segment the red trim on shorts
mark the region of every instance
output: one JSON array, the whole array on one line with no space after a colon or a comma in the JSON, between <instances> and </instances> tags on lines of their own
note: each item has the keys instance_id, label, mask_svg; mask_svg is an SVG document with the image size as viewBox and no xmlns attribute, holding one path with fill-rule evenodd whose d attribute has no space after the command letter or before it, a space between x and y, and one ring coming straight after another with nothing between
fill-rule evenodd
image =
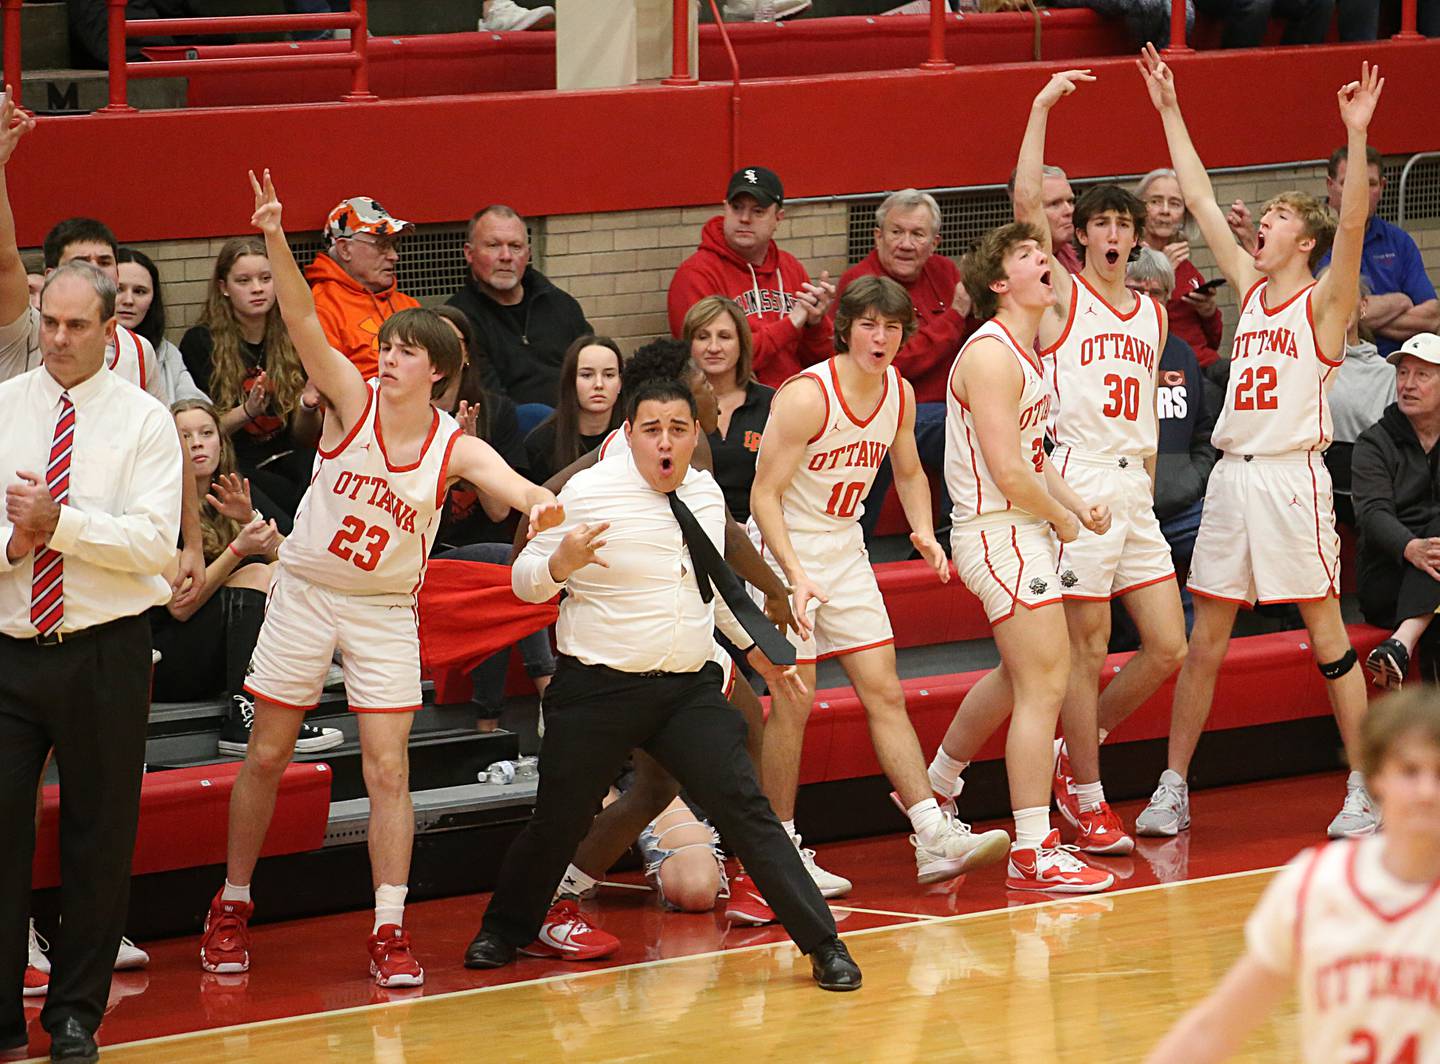
<instances>
[{"instance_id":1,"label":"red trim on shorts","mask_svg":"<svg viewBox=\"0 0 1440 1064\"><path fill-rule=\"evenodd\" d=\"M380 415L377 407L375 418L375 435L377 443L384 459L387 471L394 473L400 473L412 471L418 468L424 460L427 451L437 432L440 422L440 412L432 407L432 421L418 457L413 463L407 465L399 466L392 464L384 442Z\"/></svg>"},{"instance_id":2,"label":"red trim on shorts","mask_svg":"<svg viewBox=\"0 0 1440 1064\"><path fill-rule=\"evenodd\" d=\"M1333 368L1341 366L1344 360L1343 350L1340 358L1332 360L1321 351L1318 334L1316 330L1313 311L1313 291L1316 286L1312 285L1306 291L1306 317L1310 330L1312 342L1317 358L1325 364Z\"/></svg>"},{"instance_id":3,"label":"red trim on shorts","mask_svg":"<svg viewBox=\"0 0 1440 1064\"><path fill-rule=\"evenodd\" d=\"M1361 890L1356 873L1356 863L1358 855L1359 843L1354 841L1350 846L1350 851L1346 858L1345 875L1346 881L1351 890L1370 912L1386 923L1395 923L1411 915L1424 906L1440 891L1440 878L1433 881L1422 896L1406 907L1393 913L1385 912Z\"/></svg>"},{"instance_id":4,"label":"red trim on shorts","mask_svg":"<svg viewBox=\"0 0 1440 1064\"><path fill-rule=\"evenodd\" d=\"M364 707L351 704L349 708L351 712L360 713L387 713L416 712L423 708L421 704L393 707Z\"/></svg>"},{"instance_id":5,"label":"red trim on shorts","mask_svg":"<svg viewBox=\"0 0 1440 1064\"><path fill-rule=\"evenodd\" d=\"M1187 582L1187 589L1193 594L1197 594L1206 598L1231 604L1247 609L1253 609L1256 603L1249 600L1229 597L1205 590Z\"/></svg>"},{"instance_id":6,"label":"red trim on shorts","mask_svg":"<svg viewBox=\"0 0 1440 1064\"><path fill-rule=\"evenodd\" d=\"M894 644L894 636L875 642L853 647L829 651L818 656L816 661L844 656L887 645Z\"/></svg>"},{"instance_id":7,"label":"red trim on shorts","mask_svg":"<svg viewBox=\"0 0 1440 1064\"><path fill-rule=\"evenodd\" d=\"M980 535L982 546L982 554L986 567L992 578L1007 596L1011 598L1013 611L1013 603L1017 600L1017 596L999 578L990 561L987 532L981 529ZM1022 572L1023 570L1023 558L1022 560ZM1014 532L1012 527L1012 537Z\"/></svg>"},{"instance_id":8,"label":"red trim on shorts","mask_svg":"<svg viewBox=\"0 0 1440 1064\"><path fill-rule=\"evenodd\" d=\"M1112 591L1112 597L1119 597L1144 588L1162 583L1167 580L1174 580L1178 582L1177 575L1173 572L1164 576L1155 578L1135 584L1119 590Z\"/></svg>"},{"instance_id":9,"label":"red trim on shorts","mask_svg":"<svg viewBox=\"0 0 1440 1064\"><path fill-rule=\"evenodd\" d=\"M436 504L437 510L443 506L448 486L448 466L454 446L464 434L463 430L457 429L447 441L439 473L436 498Z\"/></svg>"},{"instance_id":10,"label":"red trim on shorts","mask_svg":"<svg viewBox=\"0 0 1440 1064\"><path fill-rule=\"evenodd\" d=\"M1312 878L1321 858L1325 851L1325 847L1317 847L1304 872L1297 896L1296 919L1293 933L1292 956L1292 969L1298 970L1303 950L1303 941L1302 932L1305 907Z\"/></svg>"},{"instance_id":11,"label":"red trim on shorts","mask_svg":"<svg viewBox=\"0 0 1440 1064\"><path fill-rule=\"evenodd\" d=\"M1104 306L1117 318L1123 322L1128 322L1137 314L1148 296L1141 297L1137 292L1135 302L1130 312L1126 313L1120 311L1115 307L1083 277L1083 274L1072 274L1073 279L1082 285Z\"/></svg>"},{"instance_id":12,"label":"red trim on shorts","mask_svg":"<svg viewBox=\"0 0 1440 1064\"><path fill-rule=\"evenodd\" d=\"M1312 508L1314 515L1315 543L1322 567L1326 573L1331 595L1335 594L1337 590L1336 574L1332 573L1326 558L1320 537L1321 533L1319 522L1319 499L1318 482L1314 466L1314 451L1307 453L1307 465L1312 481Z\"/></svg>"},{"instance_id":13,"label":"red trim on shorts","mask_svg":"<svg viewBox=\"0 0 1440 1064\"><path fill-rule=\"evenodd\" d=\"M1054 343L1038 350L1037 354L1039 358L1053 355L1066 340L1071 330L1076 315L1077 299L1072 285L1072 296L1066 320L1061 333ZM1073 281L1078 275L1070 274Z\"/></svg>"},{"instance_id":14,"label":"red trim on shorts","mask_svg":"<svg viewBox=\"0 0 1440 1064\"><path fill-rule=\"evenodd\" d=\"M812 666L816 664L817 660L816 658L803 658L797 657L796 664L797 666L806 665L810 665Z\"/></svg>"},{"instance_id":15,"label":"red trim on shorts","mask_svg":"<svg viewBox=\"0 0 1440 1064\"><path fill-rule=\"evenodd\" d=\"M1176 576L1173 572L1165 576L1154 578L1116 590L1106 595L1093 596L1061 592L1066 601L1109 602L1135 591L1162 583L1167 580L1175 580Z\"/></svg>"},{"instance_id":16,"label":"red trim on shorts","mask_svg":"<svg viewBox=\"0 0 1440 1064\"><path fill-rule=\"evenodd\" d=\"M312 711L318 706L319 702L306 706L299 706L279 700L256 689L247 681L243 685L243 689L254 697L279 708L305 713Z\"/></svg>"},{"instance_id":17,"label":"red trim on shorts","mask_svg":"<svg viewBox=\"0 0 1440 1064\"><path fill-rule=\"evenodd\" d=\"M992 628L1010 619L1015 615L1017 606L1033 611L1045 606L1063 604L1063 598L1057 597L1034 603L1027 603L1022 600L1016 599L1010 612L999 618L990 621Z\"/></svg>"},{"instance_id":18,"label":"red trim on shorts","mask_svg":"<svg viewBox=\"0 0 1440 1064\"><path fill-rule=\"evenodd\" d=\"M888 367L883 379L882 394L871 414L862 420L852 412L844 395L838 376L838 357L832 357L828 362L832 384L839 403L843 411L856 427L863 428L868 426L886 405L891 382L889 370L894 367Z\"/></svg>"},{"instance_id":19,"label":"red trim on shorts","mask_svg":"<svg viewBox=\"0 0 1440 1064\"><path fill-rule=\"evenodd\" d=\"M1257 599L1258 605L1298 604L1323 601L1333 597L1338 597L1331 593L1318 596L1266 599Z\"/></svg>"},{"instance_id":20,"label":"red trim on shorts","mask_svg":"<svg viewBox=\"0 0 1440 1064\"><path fill-rule=\"evenodd\" d=\"M376 391L374 387L367 386L367 401L365 407L360 416L340 442L335 448L328 450L317 444L317 452L322 459L333 459L344 451L355 438L369 417L372 406L376 401Z\"/></svg>"},{"instance_id":21,"label":"red trim on shorts","mask_svg":"<svg viewBox=\"0 0 1440 1064\"><path fill-rule=\"evenodd\" d=\"M1069 459L1073 453L1073 448L1069 445L1062 445L1066 447L1066 454L1059 472L1063 480L1068 469L1068 463ZM1063 561L1064 552L1067 545L1063 542L1059 542L1056 559L1057 569Z\"/></svg>"}]
</instances>

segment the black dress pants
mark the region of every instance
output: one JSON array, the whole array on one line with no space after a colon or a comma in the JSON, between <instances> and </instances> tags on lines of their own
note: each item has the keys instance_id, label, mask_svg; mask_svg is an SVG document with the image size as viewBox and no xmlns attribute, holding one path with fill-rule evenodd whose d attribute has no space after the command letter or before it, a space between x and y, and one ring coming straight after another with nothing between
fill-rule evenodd
<instances>
[{"instance_id":1,"label":"black dress pants","mask_svg":"<svg viewBox=\"0 0 1440 1064\"><path fill-rule=\"evenodd\" d=\"M562 658L545 698L545 729L540 758L539 790L533 818L508 850L481 928L518 947L535 939L557 887L606 792L631 749L642 747L667 769L701 805L800 949L808 954L837 934L828 908L760 789L745 747L746 722L722 696L720 667L709 662L698 672L644 676Z\"/></svg>"},{"instance_id":2,"label":"black dress pants","mask_svg":"<svg viewBox=\"0 0 1440 1064\"><path fill-rule=\"evenodd\" d=\"M106 1005L113 966L126 919L144 759L149 697L151 642L147 619L137 615L109 622L52 646L0 635L0 819L15 841L0 862L0 1045L25 1031L21 991L26 963L33 852L35 795L47 754L53 747L60 776L61 925L55 937L50 985L40 1020L49 1031L71 1016L92 1033L98 1028Z\"/></svg>"}]
</instances>

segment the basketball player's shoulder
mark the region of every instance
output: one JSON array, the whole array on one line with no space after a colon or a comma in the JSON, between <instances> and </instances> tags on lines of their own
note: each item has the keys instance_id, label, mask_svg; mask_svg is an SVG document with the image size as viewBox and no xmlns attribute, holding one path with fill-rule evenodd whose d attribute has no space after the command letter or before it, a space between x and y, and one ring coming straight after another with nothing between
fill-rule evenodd
<instances>
[{"instance_id":1,"label":"basketball player's shoulder","mask_svg":"<svg viewBox=\"0 0 1440 1064\"><path fill-rule=\"evenodd\" d=\"M777 390L771 401L771 416L766 426L778 424L799 429L802 422L813 432L817 425L822 427L829 417L830 398L829 391L821 374L825 367L823 363L789 377ZM783 416L777 419L776 412Z\"/></svg>"}]
</instances>

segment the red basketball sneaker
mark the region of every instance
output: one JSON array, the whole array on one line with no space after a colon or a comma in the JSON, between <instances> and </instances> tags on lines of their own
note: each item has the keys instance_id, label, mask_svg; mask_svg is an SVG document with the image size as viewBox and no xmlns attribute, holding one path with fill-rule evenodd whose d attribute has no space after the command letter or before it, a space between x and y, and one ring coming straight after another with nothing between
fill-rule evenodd
<instances>
[{"instance_id":1,"label":"red basketball sneaker","mask_svg":"<svg viewBox=\"0 0 1440 1064\"><path fill-rule=\"evenodd\" d=\"M1058 830L1052 830L1039 848L1024 848L1017 846L1011 849L1006 883L1007 889L1079 894L1100 892L1114 885L1114 876L1086 864L1073 855L1074 847L1061 846Z\"/></svg>"},{"instance_id":2,"label":"red basketball sneaker","mask_svg":"<svg viewBox=\"0 0 1440 1064\"><path fill-rule=\"evenodd\" d=\"M22 997L35 997L47 994L50 978L49 974L41 971L32 965L27 965L24 972Z\"/></svg>"},{"instance_id":3,"label":"red basketball sneaker","mask_svg":"<svg viewBox=\"0 0 1440 1064\"><path fill-rule=\"evenodd\" d=\"M1052 784L1058 810L1064 819L1073 827L1080 828L1081 807L1064 740L1055 740L1055 761Z\"/></svg>"},{"instance_id":4,"label":"red basketball sneaker","mask_svg":"<svg viewBox=\"0 0 1440 1064\"><path fill-rule=\"evenodd\" d=\"M381 987L418 987L424 984L424 970L412 953L410 935L397 924L384 924L369 937L370 973L376 984Z\"/></svg>"},{"instance_id":5,"label":"red basketball sneaker","mask_svg":"<svg viewBox=\"0 0 1440 1064\"><path fill-rule=\"evenodd\" d=\"M617 951L620 945L618 938L588 923L575 900L563 899L555 902L548 912L537 937L532 943L519 949L520 953L534 957L575 961L597 960L609 956Z\"/></svg>"},{"instance_id":6,"label":"red basketball sneaker","mask_svg":"<svg viewBox=\"0 0 1440 1064\"><path fill-rule=\"evenodd\" d=\"M254 913L253 903L223 900L218 891L211 903L205 922L201 946L201 963L204 970L214 973L237 973L249 971L249 940L248 921Z\"/></svg>"},{"instance_id":7,"label":"red basketball sneaker","mask_svg":"<svg viewBox=\"0 0 1440 1064\"><path fill-rule=\"evenodd\" d=\"M751 878L746 875L739 875L731 882L730 895L725 912L726 918L733 923L757 926L775 922L777 918L766 902Z\"/></svg>"},{"instance_id":8,"label":"red basketball sneaker","mask_svg":"<svg viewBox=\"0 0 1440 1064\"><path fill-rule=\"evenodd\" d=\"M1131 854L1136 846L1132 837L1126 834L1122 822L1107 803L1102 802L1097 809L1081 812L1076 846L1079 851L1095 854Z\"/></svg>"}]
</instances>

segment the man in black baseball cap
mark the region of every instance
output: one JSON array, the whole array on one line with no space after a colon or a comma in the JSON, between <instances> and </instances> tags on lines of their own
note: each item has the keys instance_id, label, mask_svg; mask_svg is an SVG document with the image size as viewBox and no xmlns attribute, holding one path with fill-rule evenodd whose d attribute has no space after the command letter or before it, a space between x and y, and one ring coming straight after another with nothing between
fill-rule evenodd
<instances>
[{"instance_id":1,"label":"man in black baseball cap","mask_svg":"<svg viewBox=\"0 0 1440 1064\"><path fill-rule=\"evenodd\" d=\"M754 372L761 383L777 386L808 365L827 359L832 352L831 337L824 320L836 290L826 271L815 284L802 264L775 244L773 235L784 216L784 191L779 176L766 167L748 166L737 169L728 182L722 214L709 220L704 227L699 248L678 269L669 288L667 306L672 333L680 337L687 312L701 298L717 294L734 300L745 314L753 338Z\"/></svg>"}]
</instances>

